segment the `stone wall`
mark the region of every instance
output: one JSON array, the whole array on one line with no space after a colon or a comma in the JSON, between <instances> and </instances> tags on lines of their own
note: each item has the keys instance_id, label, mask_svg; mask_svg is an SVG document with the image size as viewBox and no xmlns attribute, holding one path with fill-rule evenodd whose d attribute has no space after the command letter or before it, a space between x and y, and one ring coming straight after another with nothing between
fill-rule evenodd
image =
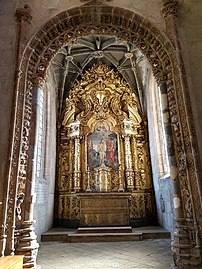
<instances>
[{"instance_id":1,"label":"stone wall","mask_svg":"<svg viewBox=\"0 0 202 269\"><path fill-rule=\"evenodd\" d=\"M161 109L159 89L155 80L151 73L150 69L146 78L145 76L144 86L146 94L147 111L148 123L149 139L151 160L152 166L152 172L154 189L158 222L160 226L161 226L172 232L174 229L174 218L173 195L173 186L172 181L169 174L169 170L165 142L163 130L163 122L161 114Z\"/></svg>"},{"instance_id":2,"label":"stone wall","mask_svg":"<svg viewBox=\"0 0 202 269\"><path fill-rule=\"evenodd\" d=\"M36 180L35 190L36 194L36 202L34 210L34 217L37 221L35 226L35 230L38 237L39 242L41 234L49 229L53 226L54 212L54 201L55 179L56 157L56 87L54 78L49 71L47 82L45 86L44 93L46 97L46 103L44 107L45 111L45 131L45 136L43 141L44 155L43 166L40 175Z\"/></svg>"},{"instance_id":3,"label":"stone wall","mask_svg":"<svg viewBox=\"0 0 202 269\"><path fill-rule=\"evenodd\" d=\"M202 67L202 0L179 0L179 12L178 19L180 39L183 51L186 69L186 73L189 85L189 93L191 98L192 110L194 117L195 124L200 150L202 161L202 107L201 103L202 97L202 77L201 73Z\"/></svg>"},{"instance_id":4,"label":"stone wall","mask_svg":"<svg viewBox=\"0 0 202 269\"><path fill-rule=\"evenodd\" d=\"M16 26L14 14L15 12L15 5L14 1L1 0L0 6L0 50L1 54L0 61L0 119L0 179L0 220L1 218L1 206L3 190L3 186L6 182L5 171L7 168L8 161L6 157L8 153L8 142L10 122L12 101L13 85L14 81L15 59L15 44Z\"/></svg>"}]
</instances>

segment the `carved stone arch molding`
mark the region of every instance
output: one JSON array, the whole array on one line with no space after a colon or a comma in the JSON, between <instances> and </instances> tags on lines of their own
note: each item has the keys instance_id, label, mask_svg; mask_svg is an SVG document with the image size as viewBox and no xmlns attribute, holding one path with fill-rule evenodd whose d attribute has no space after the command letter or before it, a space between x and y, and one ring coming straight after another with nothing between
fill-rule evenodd
<instances>
[{"instance_id":1,"label":"carved stone arch molding","mask_svg":"<svg viewBox=\"0 0 202 269\"><path fill-rule=\"evenodd\" d=\"M10 164L10 182L7 215L7 222L8 228L7 236L11 243L13 240L13 223L15 223L15 215L12 209L16 196L15 183L17 174L17 196L19 204L23 202L23 193L27 202L32 200L31 193L27 192L27 186L31 186L31 177L28 171L28 166L30 171L31 160L28 160L28 151L33 147L30 128L34 90L42 86L46 76L46 71L52 60L59 50L70 42L76 42L77 38L87 35L111 35L116 36L122 40L133 42L147 58L152 68L155 77L160 86L163 82L167 87L167 93L172 130L172 136L174 141L176 165L177 169L172 174L172 178L175 184L179 179L181 198L177 197L175 205L177 208L177 201L182 200L182 211L180 218L183 222L177 224L177 229L178 237L183 237L185 245L189 245L187 252L191 255L194 253L193 249L200 246L200 229L202 218L202 213L200 201L199 180L196 166L199 161L197 148L195 142L195 136L189 99L182 86L180 78L180 72L174 46L167 36L161 32L151 23L146 19L131 11L112 6L97 4L88 4L61 12L42 26L29 42L23 54L20 69L22 73L19 78L17 102L13 145L13 158ZM179 242L179 248L175 247L176 264L181 258L181 248L183 248L182 242ZM27 225L31 225L32 221L24 215L22 215L22 221ZM7 241L7 248L12 252L13 245ZM20 157L18 162L18 152Z\"/></svg>"}]
</instances>

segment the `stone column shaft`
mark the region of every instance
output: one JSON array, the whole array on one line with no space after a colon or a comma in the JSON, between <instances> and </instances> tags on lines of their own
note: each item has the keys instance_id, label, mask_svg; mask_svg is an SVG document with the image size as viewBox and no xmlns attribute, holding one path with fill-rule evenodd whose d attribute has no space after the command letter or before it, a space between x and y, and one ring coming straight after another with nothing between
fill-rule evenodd
<instances>
[{"instance_id":1,"label":"stone column shaft","mask_svg":"<svg viewBox=\"0 0 202 269\"><path fill-rule=\"evenodd\" d=\"M170 169L170 173L173 184L174 198L174 205L176 218L183 218L183 211L182 207L181 194L178 175L178 171L176 162L174 146L174 143L172 135L171 122L168 105L167 94L167 90L166 83L164 82L159 85L161 95L160 95L162 107L162 112L163 122L166 140L167 141L166 145Z\"/></svg>"},{"instance_id":2,"label":"stone column shaft","mask_svg":"<svg viewBox=\"0 0 202 269\"><path fill-rule=\"evenodd\" d=\"M167 150L170 169L170 173L173 185L173 200L175 215L176 228L173 234L173 239L172 244L175 264L180 266L189 263L189 260L186 255L190 252L192 247L189 242L190 241L189 234L189 229L187 225L186 227L184 214L182 205L182 201L180 185L178 171L175 154L174 143L172 135L171 122L168 106L167 94L167 90L166 83L164 82L159 85L160 87L161 95L162 111L164 127L167 144Z\"/></svg>"},{"instance_id":3,"label":"stone column shaft","mask_svg":"<svg viewBox=\"0 0 202 269\"><path fill-rule=\"evenodd\" d=\"M0 213L0 221L1 225L0 230L0 256L9 255L14 254L14 231L16 223L16 216L15 212L16 208L17 186L18 163L20 152L20 141L22 129L22 124L23 118L20 111L19 107L23 108L23 103L24 95L22 98L17 94L22 72L20 69L20 64L21 56L25 47L26 42L29 35L29 28L32 18L31 14L31 10L29 6L25 4L24 8L17 8L15 15L17 23L16 34L16 39L15 70L14 86L13 95L13 102L11 114L11 126L9 134L8 143L11 146L8 150L8 155L6 159L10 160L7 165L5 169L5 178L7 178L4 185L3 204L2 209ZM17 132L17 137L14 136Z\"/></svg>"},{"instance_id":4,"label":"stone column shaft","mask_svg":"<svg viewBox=\"0 0 202 269\"><path fill-rule=\"evenodd\" d=\"M38 249L38 244L36 240L36 236L33 225L36 222L33 218L34 206L36 198L35 190L37 162L38 146L39 133L40 119L40 99L41 93L43 90L44 79L37 77L34 82L33 90L32 107L32 115L30 127L30 144L28 152L29 159L28 166L27 177L28 179L26 183L25 202L24 214L22 220L19 224L16 230L16 235L18 242L15 253L19 255L24 255L23 264L23 268L36 268L36 260Z\"/></svg>"}]
</instances>

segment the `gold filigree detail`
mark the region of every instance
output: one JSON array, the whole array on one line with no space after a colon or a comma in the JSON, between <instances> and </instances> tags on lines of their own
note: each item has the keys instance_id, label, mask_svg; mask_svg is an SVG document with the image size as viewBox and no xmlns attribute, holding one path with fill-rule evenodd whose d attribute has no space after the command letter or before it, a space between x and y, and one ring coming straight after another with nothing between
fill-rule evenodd
<instances>
[{"instance_id":1,"label":"gold filigree detail","mask_svg":"<svg viewBox=\"0 0 202 269\"><path fill-rule=\"evenodd\" d=\"M118 72L101 63L95 65L82 76L81 80L77 82L71 90L69 96L66 100L66 107L62 123L61 140L61 147L62 151L69 149L68 152L61 152L59 159L59 191L71 191L78 192L82 191L89 192L117 192L132 191L151 188L151 177L146 168L146 161L142 161L142 165L132 165L140 162L138 153L140 145L133 142L138 140L142 133L147 132L143 123L138 101L136 94L132 92L129 86L120 76ZM116 153L116 166L106 166L107 156L114 153L110 153L110 148L115 149L115 144L109 140L102 143L102 151L101 148L101 142L103 135L98 134L100 130L109 134L114 134L117 140ZM92 140L88 141L88 136L92 135L95 131L96 137L100 136L99 144L93 145ZM145 146L141 146L142 160L148 160L148 154L143 148ZM65 162L70 161L75 165L65 165ZM97 162L93 167L91 163L93 160ZM64 157L69 154L68 158ZM88 146L90 148L88 153Z\"/></svg>"},{"instance_id":2,"label":"gold filigree detail","mask_svg":"<svg viewBox=\"0 0 202 269\"><path fill-rule=\"evenodd\" d=\"M138 101L135 93L132 93L128 84L124 80L120 78L118 74L112 70L110 70L108 66L101 64L95 65L83 75L81 81L77 82L71 91L68 98L66 100L66 109L63 122L63 126L67 126L76 120L80 121L82 125L87 126L92 129L94 124L94 130L100 122L109 126L108 127L113 129L115 125L119 125L123 123L124 119L129 119L136 123L140 124L142 120L140 114Z\"/></svg>"}]
</instances>

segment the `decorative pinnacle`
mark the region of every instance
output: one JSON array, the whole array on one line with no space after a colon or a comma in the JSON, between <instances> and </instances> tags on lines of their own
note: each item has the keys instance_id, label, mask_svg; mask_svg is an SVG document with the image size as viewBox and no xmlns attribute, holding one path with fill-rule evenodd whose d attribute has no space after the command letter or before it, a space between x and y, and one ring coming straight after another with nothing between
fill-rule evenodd
<instances>
[{"instance_id":1,"label":"decorative pinnacle","mask_svg":"<svg viewBox=\"0 0 202 269\"><path fill-rule=\"evenodd\" d=\"M18 22L20 22L24 21L28 23L31 23L32 17L31 13L32 13L31 7L27 4L25 4L23 8L18 8L16 11L15 15L17 19Z\"/></svg>"},{"instance_id":2,"label":"decorative pinnacle","mask_svg":"<svg viewBox=\"0 0 202 269\"><path fill-rule=\"evenodd\" d=\"M162 0L162 13L164 18L169 16L170 15L177 16L178 2L177 0Z\"/></svg>"}]
</instances>

